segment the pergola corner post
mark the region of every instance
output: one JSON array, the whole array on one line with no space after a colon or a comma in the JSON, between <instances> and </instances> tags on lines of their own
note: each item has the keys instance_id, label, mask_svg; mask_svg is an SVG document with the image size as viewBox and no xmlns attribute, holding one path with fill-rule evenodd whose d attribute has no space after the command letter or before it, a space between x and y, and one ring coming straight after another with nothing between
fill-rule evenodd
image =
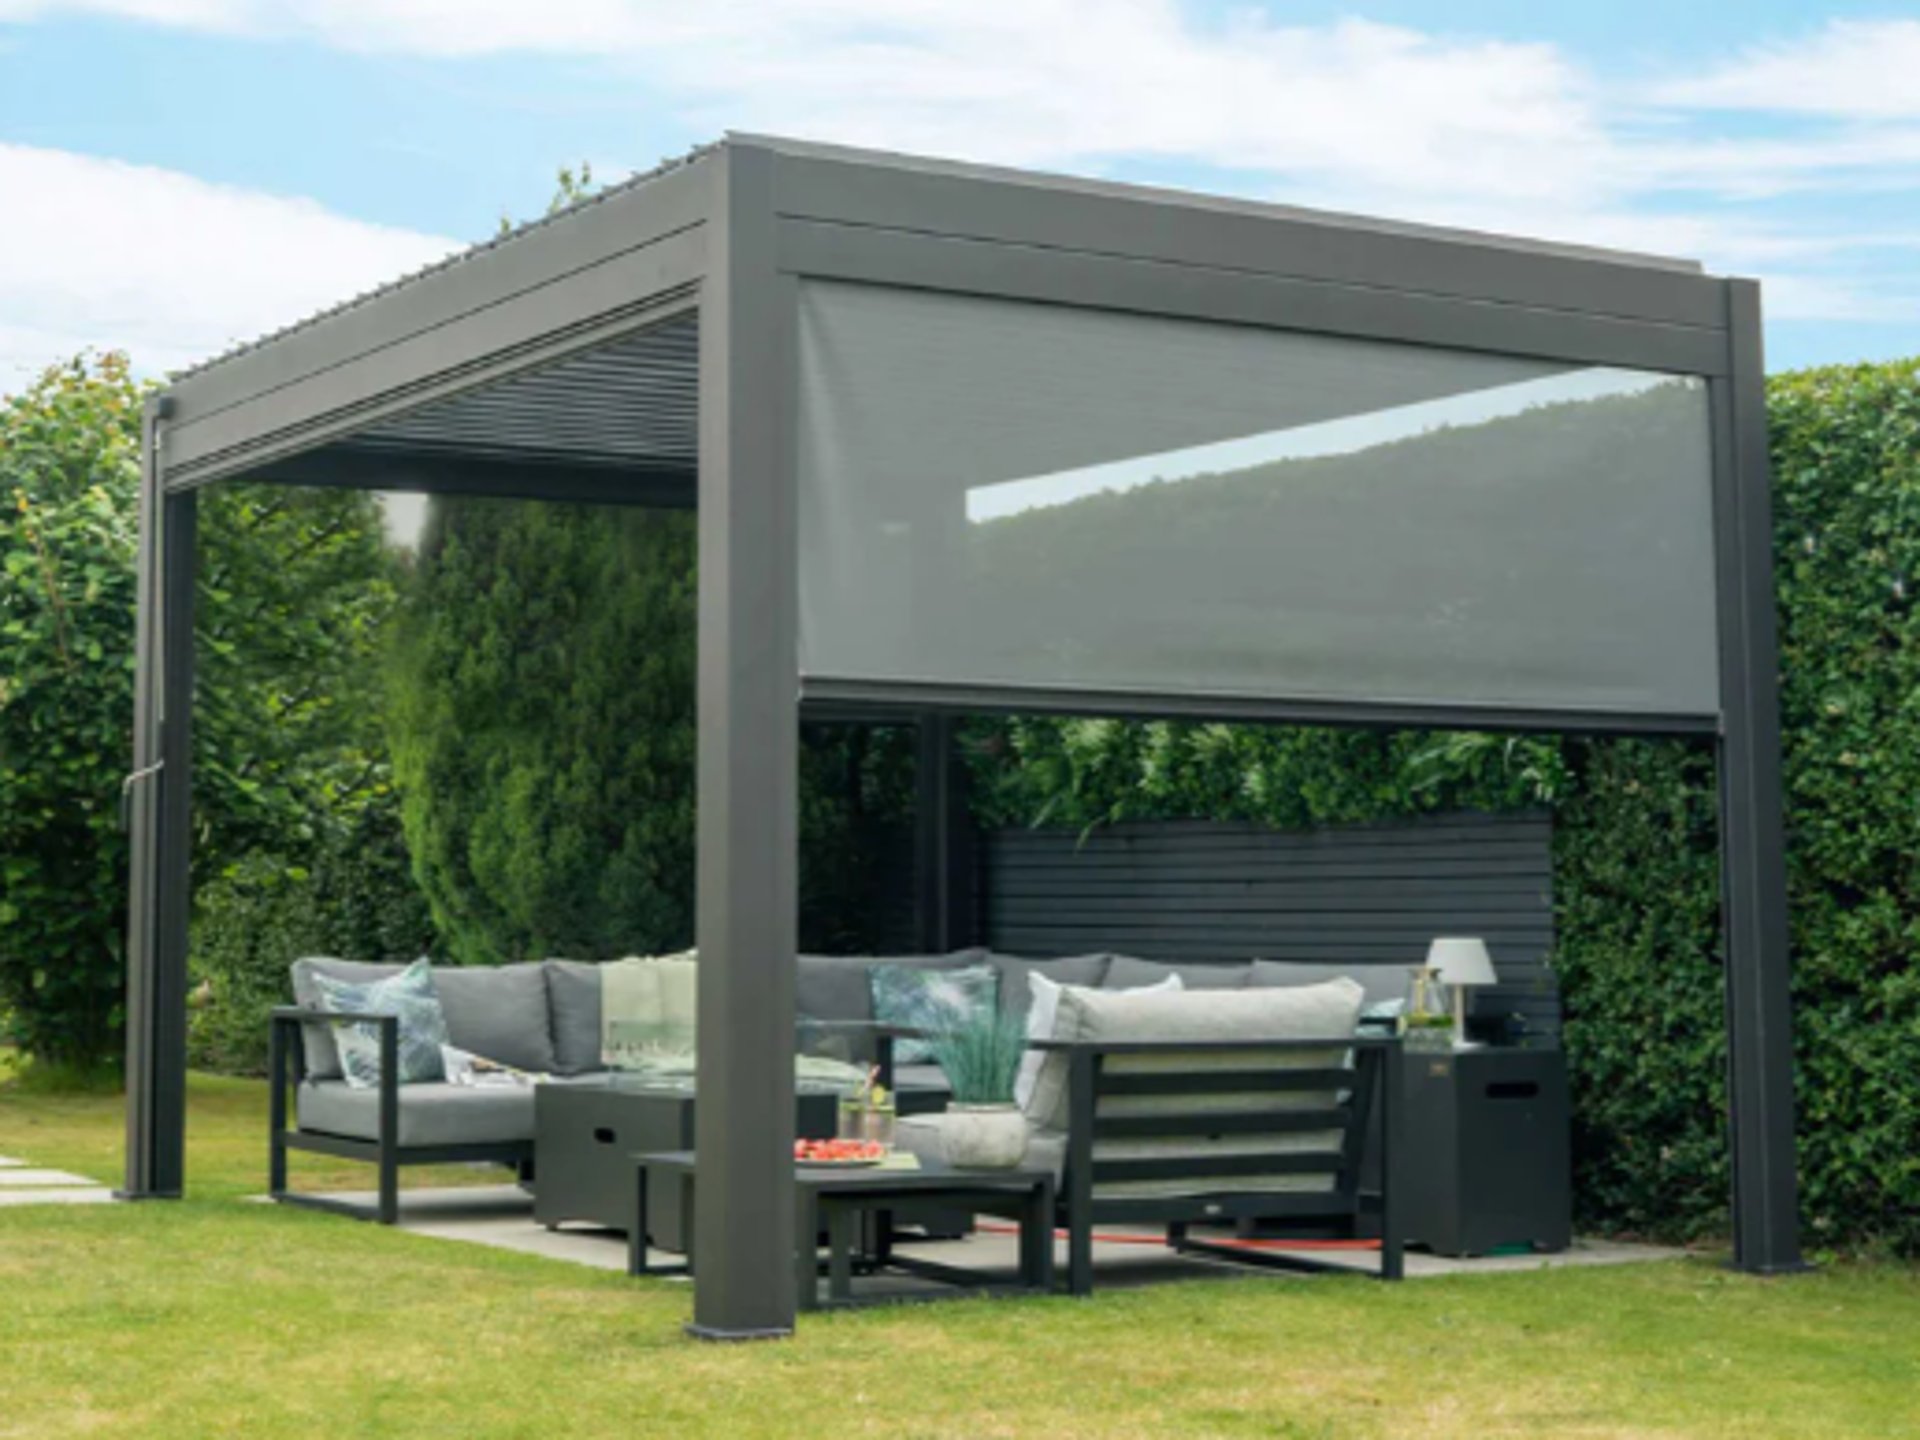
<instances>
[{"instance_id":1,"label":"pergola corner post","mask_svg":"<svg viewBox=\"0 0 1920 1440\"><path fill-rule=\"evenodd\" d=\"M143 418L137 585L136 657L133 765L125 789L130 837L126 1002L126 1153L122 1199L177 1198L183 1191L185 1162L185 1099L191 795L194 595L197 507L192 491L166 495L160 445L164 400L154 400Z\"/></svg>"},{"instance_id":2,"label":"pergola corner post","mask_svg":"<svg viewBox=\"0 0 1920 1440\"><path fill-rule=\"evenodd\" d=\"M1763 1275L1801 1270L1796 1169L1789 941L1768 435L1759 289L1752 281L1727 281L1729 365L1716 440L1716 495L1722 723L1716 754L1721 823L1720 839L1732 1178L1733 1266Z\"/></svg>"},{"instance_id":3,"label":"pergola corner post","mask_svg":"<svg viewBox=\"0 0 1920 1440\"><path fill-rule=\"evenodd\" d=\"M798 708L796 514L791 458L793 288L776 274L771 154L745 145L730 147L716 168L710 270L700 298L697 940L700 956L697 1077L693 1335L717 1340L789 1335L796 1312L792 1139L797 870Z\"/></svg>"}]
</instances>

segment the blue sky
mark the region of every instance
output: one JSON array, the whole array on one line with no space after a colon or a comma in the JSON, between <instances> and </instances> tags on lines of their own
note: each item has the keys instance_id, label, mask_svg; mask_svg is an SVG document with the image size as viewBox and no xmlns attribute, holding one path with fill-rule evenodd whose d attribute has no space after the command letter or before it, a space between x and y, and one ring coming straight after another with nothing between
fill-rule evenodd
<instances>
[{"instance_id":1,"label":"blue sky","mask_svg":"<svg viewBox=\"0 0 1920 1440\"><path fill-rule=\"evenodd\" d=\"M0 0L0 390L80 345L125 347L151 372L188 362L402 272L544 205L556 166L585 159L610 180L732 126L1686 255L1765 281L1773 368L1920 353L1920 5L1614 0L1204 4L1157 0L753 0L697 5L600 0Z\"/></svg>"}]
</instances>

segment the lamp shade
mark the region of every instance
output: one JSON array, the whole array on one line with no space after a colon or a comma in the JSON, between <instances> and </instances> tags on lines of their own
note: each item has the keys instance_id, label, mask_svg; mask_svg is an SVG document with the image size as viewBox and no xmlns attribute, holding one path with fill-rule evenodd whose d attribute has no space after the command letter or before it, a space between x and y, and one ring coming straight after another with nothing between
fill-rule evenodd
<instances>
[{"instance_id":1,"label":"lamp shade","mask_svg":"<svg viewBox=\"0 0 1920 1440\"><path fill-rule=\"evenodd\" d=\"M1427 958L1427 966L1436 971L1439 979L1450 986L1470 986L1489 985L1497 982L1497 974L1484 941L1478 938L1451 937L1434 939L1431 943Z\"/></svg>"}]
</instances>

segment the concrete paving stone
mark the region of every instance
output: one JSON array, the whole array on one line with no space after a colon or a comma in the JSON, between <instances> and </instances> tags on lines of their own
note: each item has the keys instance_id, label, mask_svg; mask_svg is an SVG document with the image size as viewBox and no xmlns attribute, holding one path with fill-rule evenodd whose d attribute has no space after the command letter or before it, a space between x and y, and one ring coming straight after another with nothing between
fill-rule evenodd
<instances>
[{"instance_id":1,"label":"concrete paving stone","mask_svg":"<svg viewBox=\"0 0 1920 1440\"><path fill-rule=\"evenodd\" d=\"M88 1177L57 1170L32 1168L10 1168L0 1172L0 1188L67 1187L90 1187L100 1183Z\"/></svg>"},{"instance_id":2,"label":"concrete paving stone","mask_svg":"<svg viewBox=\"0 0 1920 1440\"><path fill-rule=\"evenodd\" d=\"M0 1209L31 1205L62 1204L88 1204L111 1203L114 1198L111 1190L96 1185L85 1188L38 1188L0 1189Z\"/></svg>"}]
</instances>

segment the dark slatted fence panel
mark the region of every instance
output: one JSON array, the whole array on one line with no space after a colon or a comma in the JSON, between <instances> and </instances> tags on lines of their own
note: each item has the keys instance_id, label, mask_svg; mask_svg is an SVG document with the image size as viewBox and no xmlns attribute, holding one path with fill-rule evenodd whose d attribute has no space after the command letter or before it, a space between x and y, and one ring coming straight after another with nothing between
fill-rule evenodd
<instances>
[{"instance_id":1,"label":"dark slatted fence panel","mask_svg":"<svg viewBox=\"0 0 1920 1440\"><path fill-rule=\"evenodd\" d=\"M1282 832L1247 824L1204 822L1136 822L1082 833L1071 829L1003 830L981 836L980 899L987 943L1010 954L1055 955L1107 950L1167 961L1234 961L1259 957L1347 965L1413 966L1436 935L1478 935L1487 941L1502 983L1476 993L1478 1015L1519 1014L1532 1032L1557 1032L1560 1005L1546 960L1553 942L1551 819L1545 811L1498 815L1452 814L1399 822Z\"/></svg>"}]
</instances>

